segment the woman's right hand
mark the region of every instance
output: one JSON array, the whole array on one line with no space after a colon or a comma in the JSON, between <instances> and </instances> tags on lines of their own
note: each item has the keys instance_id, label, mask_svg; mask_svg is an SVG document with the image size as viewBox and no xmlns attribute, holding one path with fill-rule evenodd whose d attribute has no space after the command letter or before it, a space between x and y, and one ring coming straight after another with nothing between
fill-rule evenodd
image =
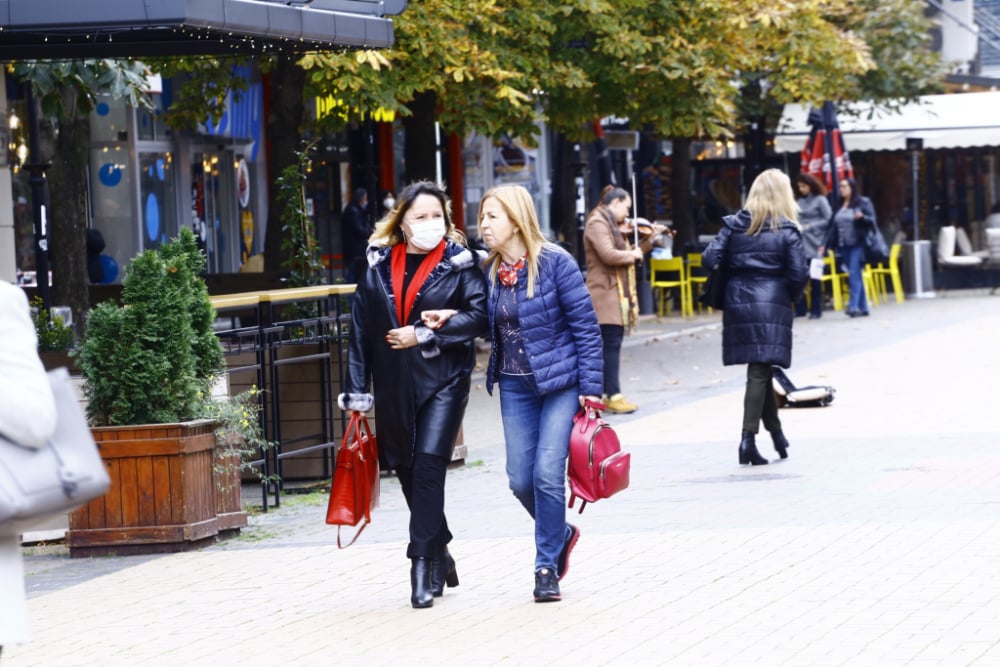
<instances>
[{"instance_id":1,"label":"woman's right hand","mask_svg":"<svg viewBox=\"0 0 1000 667\"><path fill-rule=\"evenodd\" d=\"M427 310L421 312L421 320L426 327L430 329L437 329L447 322L450 317L458 312L453 309L441 309L439 310Z\"/></svg>"}]
</instances>

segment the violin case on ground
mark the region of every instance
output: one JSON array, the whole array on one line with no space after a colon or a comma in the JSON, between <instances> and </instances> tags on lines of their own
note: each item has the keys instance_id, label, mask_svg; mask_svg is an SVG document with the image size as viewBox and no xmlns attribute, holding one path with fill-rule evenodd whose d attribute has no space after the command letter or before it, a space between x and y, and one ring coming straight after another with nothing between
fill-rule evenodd
<instances>
[{"instance_id":1,"label":"violin case on ground","mask_svg":"<svg viewBox=\"0 0 1000 667\"><path fill-rule=\"evenodd\" d=\"M796 387L781 367L773 366L773 386L779 407L823 407L834 401L835 389L830 386L813 385L802 387Z\"/></svg>"}]
</instances>

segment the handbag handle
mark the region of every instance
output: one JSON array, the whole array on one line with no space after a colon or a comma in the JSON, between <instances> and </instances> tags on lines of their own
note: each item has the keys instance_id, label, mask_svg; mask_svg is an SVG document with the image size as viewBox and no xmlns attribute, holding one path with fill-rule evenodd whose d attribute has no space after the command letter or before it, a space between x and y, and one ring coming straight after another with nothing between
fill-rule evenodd
<instances>
[{"instance_id":1,"label":"handbag handle","mask_svg":"<svg viewBox=\"0 0 1000 667\"><path fill-rule=\"evenodd\" d=\"M342 446L346 446L350 448L359 448L362 435L370 439L373 437L368 421L364 413L357 411L352 411L350 418L342 439ZM350 438L356 431L360 437ZM361 455L362 461L364 458L364 453L362 450Z\"/></svg>"}]
</instances>

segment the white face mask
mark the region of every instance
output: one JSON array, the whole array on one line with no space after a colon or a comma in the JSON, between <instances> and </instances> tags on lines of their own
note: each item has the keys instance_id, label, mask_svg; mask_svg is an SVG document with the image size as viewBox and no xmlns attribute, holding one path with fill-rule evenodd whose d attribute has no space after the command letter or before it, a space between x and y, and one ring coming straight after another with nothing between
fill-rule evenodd
<instances>
[{"instance_id":1,"label":"white face mask","mask_svg":"<svg viewBox=\"0 0 1000 667\"><path fill-rule=\"evenodd\" d=\"M443 219L438 218L416 224L410 224L411 234L409 240L412 245L421 250L430 251L437 247L445 234L446 226Z\"/></svg>"},{"instance_id":2,"label":"white face mask","mask_svg":"<svg viewBox=\"0 0 1000 667\"><path fill-rule=\"evenodd\" d=\"M389 210L393 208L395 204L395 198L388 197L383 201L383 205L386 210Z\"/></svg>"}]
</instances>

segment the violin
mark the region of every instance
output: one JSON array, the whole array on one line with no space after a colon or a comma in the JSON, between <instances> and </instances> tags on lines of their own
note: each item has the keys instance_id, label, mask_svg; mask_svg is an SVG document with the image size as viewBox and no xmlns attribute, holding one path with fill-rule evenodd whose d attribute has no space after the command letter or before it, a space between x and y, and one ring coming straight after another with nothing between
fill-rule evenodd
<instances>
[{"instance_id":1,"label":"violin","mask_svg":"<svg viewBox=\"0 0 1000 667\"><path fill-rule=\"evenodd\" d=\"M639 238L644 239L658 236L662 234L675 235L676 231L662 224L655 224L643 218L627 218L620 228L622 234L632 236L637 228Z\"/></svg>"}]
</instances>

